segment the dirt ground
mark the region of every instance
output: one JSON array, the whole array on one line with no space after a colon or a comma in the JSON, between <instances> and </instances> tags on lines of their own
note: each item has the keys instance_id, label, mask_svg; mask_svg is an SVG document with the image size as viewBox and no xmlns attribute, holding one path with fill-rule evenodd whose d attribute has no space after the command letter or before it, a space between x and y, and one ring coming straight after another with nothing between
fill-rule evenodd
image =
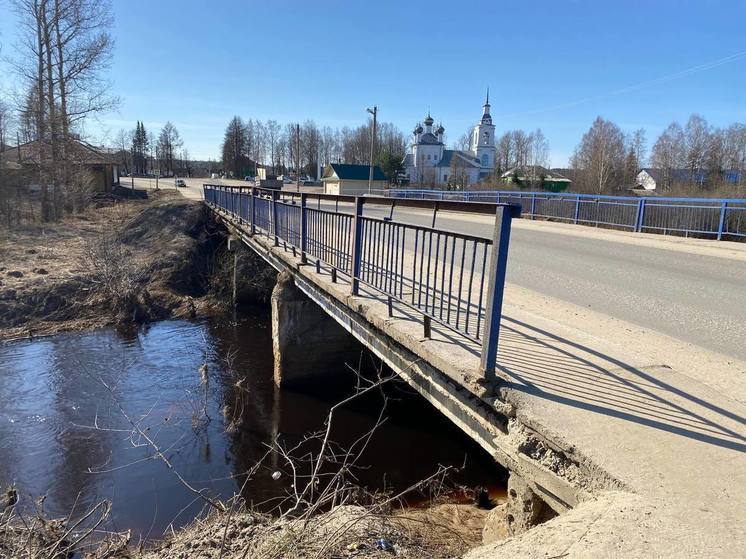
<instances>
[{"instance_id":1,"label":"dirt ground","mask_svg":"<svg viewBox=\"0 0 746 559\"><path fill-rule=\"evenodd\" d=\"M185 199L176 191L160 191L143 200L111 199L100 201L82 213L55 224L37 224L0 232L0 339L12 339L128 322L139 322L176 317L192 317L207 311L214 302L206 297L223 238L199 202ZM119 294L129 290L135 293L125 306L115 304Z\"/></svg>"}]
</instances>

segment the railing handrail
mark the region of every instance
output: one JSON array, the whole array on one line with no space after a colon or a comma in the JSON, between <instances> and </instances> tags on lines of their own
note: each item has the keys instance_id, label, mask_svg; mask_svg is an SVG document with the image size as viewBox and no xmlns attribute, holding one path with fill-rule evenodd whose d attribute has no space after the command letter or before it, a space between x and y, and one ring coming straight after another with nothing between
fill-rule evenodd
<instances>
[{"instance_id":1,"label":"railing handrail","mask_svg":"<svg viewBox=\"0 0 746 559\"><path fill-rule=\"evenodd\" d=\"M430 209L437 209L438 211L475 213L495 215L496 204L491 202L444 200L407 199L376 195L366 195L358 197L349 195L340 195L311 192L298 192L275 189L269 189L253 186L212 184L204 182L203 187L207 187L230 190L247 190L259 192L270 197L274 193L278 193L282 196L300 199L301 195L305 195L307 199L345 202L353 205L357 198L363 199L363 205L378 205L390 207L393 201L397 207L406 207ZM515 212L520 213L516 206L506 203L499 204L513 209L512 217L518 217Z\"/></svg>"},{"instance_id":2,"label":"railing handrail","mask_svg":"<svg viewBox=\"0 0 746 559\"><path fill-rule=\"evenodd\" d=\"M723 202L746 204L746 198L721 198L687 197L643 196L628 196L563 192L559 193L543 191L499 190L448 190L426 189L410 189L401 188L397 189L390 189L387 193L435 193L457 195L502 195L560 197L587 199L600 199L637 201L644 199L648 202L695 202L710 203L714 205L718 205Z\"/></svg>"},{"instance_id":3,"label":"railing handrail","mask_svg":"<svg viewBox=\"0 0 746 559\"><path fill-rule=\"evenodd\" d=\"M623 196L540 191L500 190L463 190L391 189L385 195L393 200L426 200L443 203L459 200L478 200L489 203L512 202L521 206L525 217L563 221L575 224L617 228L639 232L650 232L662 234L692 235L713 237L718 240L729 239L741 240L746 238L746 198L695 198L687 197Z\"/></svg>"}]
</instances>

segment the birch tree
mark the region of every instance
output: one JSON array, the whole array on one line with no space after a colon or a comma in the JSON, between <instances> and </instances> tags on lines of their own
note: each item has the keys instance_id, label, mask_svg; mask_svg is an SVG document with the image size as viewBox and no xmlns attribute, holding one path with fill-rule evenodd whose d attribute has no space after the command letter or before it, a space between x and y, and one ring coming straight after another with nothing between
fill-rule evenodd
<instances>
[{"instance_id":1,"label":"birch tree","mask_svg":"<svg viewBox=\"0 0 746 559\"><path fill-rule=\"evenodd\" d=\"M610 121L605 120L598 116L589 130L583 136L572 158L572 166L582 171L585 187L601 194L610 188L616 172L620 171L623 165L624 155L624 138L623 134L617 125Z\"/></svg>"}]
</instances>

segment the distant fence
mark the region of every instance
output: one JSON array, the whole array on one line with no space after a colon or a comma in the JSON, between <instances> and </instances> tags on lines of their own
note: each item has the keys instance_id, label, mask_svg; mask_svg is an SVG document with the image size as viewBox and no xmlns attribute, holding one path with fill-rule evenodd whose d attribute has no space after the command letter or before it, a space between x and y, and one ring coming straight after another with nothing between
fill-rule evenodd
<instances>
[{"instance_id":1,"label":"distant fence","mask_svg":"<svg viewBox=\"0 0 746 559\"><path fill-rule=\"evenodd\" d=\"M520 205L524 217L562 221L570 223L642 232L679 235L742 241L746 240L746 199L726 199L655 197L633 197L537 192L503 191L450 191L397 189L388 191L384 195L395 198L506 203Z\"/></svg>"},{"instance_id":2,"label":"distant fence","mask_svg":"<svg viewBox=\"0 0 746 559\"><path fill-rule=\"evenodd\" d=\"M339 275L349 278L352 295L358 295L361 284L387 297L390 315L394 301L423 315L425 336L430 337L430 322L434 321L482 346L482 371L489 379L494 376L511 219L519 214L515 205L469 204L415 200L396 202L396 206L409 206L437 211L464 211L495 216L494 238L489 238L365 215L364 206L392 206L392 200L379 197L338 196L312 193L296 193L250 187L236 187L204 184L204 198L208 205L230 217L252 235L262 235L274 240L274 244L300 256L301 262L328 270L334 282Z\"/></svg>"}]
</instances>

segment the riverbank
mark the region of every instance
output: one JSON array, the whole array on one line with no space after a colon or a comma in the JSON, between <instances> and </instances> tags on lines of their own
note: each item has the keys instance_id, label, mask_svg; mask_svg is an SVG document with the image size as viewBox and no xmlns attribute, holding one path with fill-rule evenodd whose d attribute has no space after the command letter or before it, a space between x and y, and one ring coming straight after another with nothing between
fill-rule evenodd
<instances>
[{"instance_id":1,"label":"riverbank","mask_svg":"<svg viewBox=\"0 0 746 559\"><path fill-rule=\"evenodd\" d=\"M175 191L158 191L143 199L109 198L59 223L30 225L0 234L0 340L16 339L105 326L114 324L124 326L169 318L195 318L225 306L232 290L225 286L231 276L224 271L233 261L232 255L227 254L224 231L218 229L200 202L185 199ZM245 299L268 298L274 277L273 271L257 264L255 258L241 259L240 294Z\"/></svg>"},{"instance_id":2,"label":"riverbank","mask_svg":"<svg viewBox=\"0 0 746 559\"><path fill-rule=\"evenodd\" d=\"M180 559L191 557L206 559L242 559L249 556L255 559L365 557L370 559L398 556L414 559L448 559L459 556L481 545L481 536L487 512L472 505L441 504L425 509L382 510L376 506L340 505L327 512L306 518L278 518L243 510L210 513L162 541L146 548L132 541L130 532L105 532L100 527L112 505L103 500L92 512L87 522L77 524L68 519L50 520L38 515L21 518L0 507L0 554L4 557L70 557L124 559Z\"/></svg>"}]
</instances>

